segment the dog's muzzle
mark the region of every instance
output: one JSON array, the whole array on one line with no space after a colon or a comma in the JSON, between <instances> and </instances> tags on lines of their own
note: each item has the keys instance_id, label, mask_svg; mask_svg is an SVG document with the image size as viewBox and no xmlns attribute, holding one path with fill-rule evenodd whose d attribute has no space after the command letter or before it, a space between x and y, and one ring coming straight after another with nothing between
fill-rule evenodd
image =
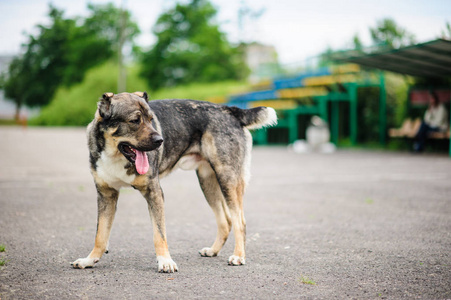
<instances>
[{"instance_id":1,"label":"dog's muzzle","mask_svg":"<svg viewBox=\"0 0 451 300\"><path fill-rule=\"evenodd\" d=\"M163 139L160 135L156 134L154 135L152 135L152 140L151 138L152 146L152 150L154 150L161 146L161 144L162 144L164 140Z\"/></svg>"}]
</instances>

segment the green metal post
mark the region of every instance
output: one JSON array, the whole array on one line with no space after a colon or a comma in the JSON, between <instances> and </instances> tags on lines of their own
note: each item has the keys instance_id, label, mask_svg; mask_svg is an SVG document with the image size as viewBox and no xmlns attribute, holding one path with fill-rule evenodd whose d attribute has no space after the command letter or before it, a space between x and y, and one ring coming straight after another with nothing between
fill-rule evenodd
<instances>
[{"instance_id":1,"label":"green metal post","mask_svg":"<svg viewBox=\"0 0 451 300\"><path fill-rule=\"evenodd\" d=\"M298 129L297 118L297 114L295 110L291 110L293 111L289 111L287 117L288 121L289 139L289 143L292 143L298 139Z\"/></svg>"},{"instance_id":2,"label":"green metal post","mask_svg":"<svg viewBox=\"0 0 451 300\"><path fill-rule=\"evenodd\" d=\"M336 145L338 144L339 128L339 104L338 100L333 99L331 103L332 104L331 119L331 138L332 142Z\"/></svg>"},{"instance_id":3,"label":"green metal post","mask_svg":"<svg viewBox=\"0 0 451 300\"><path fill-rule=\"evenodd\" d=\"M386 141L386 96L385 81L385 77L383 72L380 72L380 81L379 86L380 90L379 109L379 136L380 144L385 145Z\"/></svg>"},{"instance_id":4,"label":"green metal post","mask_svg":"<svg viewBox=\"0 0 451 300\"><path fill-rule=\"evenodd\" d=\"M318 104L320 117L326 122L328 122L328 117L327 96L319 96L318 99Z\"/></svg>"},{"instance_id":5,"label":"green metal post","mask_svg":"<svg viewBox=\"0 0 451 300\"><path fill-rule=\"evenodd\" d=\"M349 88L350 106L350 135L351 143L356 146L357 140L357 99L357 86L354 82L353 84L351 84Z\"/></svg>"},{"instance_id":6,"label":"green metal post","mask_svg":"<svg viewBox=\"0 0 451 300\"><path fill-rule=\"evenodd\" d=\"M265 145L268 143L267 134L267 130L266 128L262 128L257 130L254 132L254 140L255 140L257 144L261 145Z\"/></svg>"}]
</instances>

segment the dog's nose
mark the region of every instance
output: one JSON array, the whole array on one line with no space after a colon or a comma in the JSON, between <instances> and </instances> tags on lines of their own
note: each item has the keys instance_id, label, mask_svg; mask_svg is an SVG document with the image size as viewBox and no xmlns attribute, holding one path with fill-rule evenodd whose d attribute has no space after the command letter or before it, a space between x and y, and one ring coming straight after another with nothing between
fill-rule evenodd
<instances>
[{"instance_id":1,"label":"dog's nose","mask_svg":"<svg viewBox=\"0 0 451 300\"><path fill-rule=\"evenodd\" d=\"M153 135L152 137L152 141L153 147L158 148L163 142L163 138L159 135Z\"/></svg>"}]
</instances>

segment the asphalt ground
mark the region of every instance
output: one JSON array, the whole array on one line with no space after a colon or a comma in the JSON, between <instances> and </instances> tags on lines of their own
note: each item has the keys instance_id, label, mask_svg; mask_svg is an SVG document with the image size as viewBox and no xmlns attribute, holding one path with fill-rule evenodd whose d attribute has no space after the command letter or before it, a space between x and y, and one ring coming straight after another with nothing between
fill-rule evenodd
<instances>
[{"instance_id":1,"label":"asphalt ground","mask_svg":"<svg viewBox=\"0 0 451 300\"><path fill-rule=\"evenodd\" d=\"M332 154L298 154L288 151L286 147L254 147L252 162L252 179L245 196L245 212L247 224L247 245L246 266L227 266L227 259L233 252L233 234L218 257L210 258L200 257L198 250L211 245L215 237L216 226L213 214L203 197L194 172L178 171L161 181L165 196L167 235L172 257L179 267L179 272L171 274L158 273L152 239L152 230L146 202L139 193L131 189L122 189L110 242L110 250L93 269L72 269L70 262L88 255L93 246L96 227L96 191L88 168L88 154L84 129L56 129L0 127L0 244L6 248L0 255L0 279L0 300L14 299L299 299L451 299L451 159L446 155L415 155L408 153L377 152L342 150Z\"/></svg>"}]
</instances>

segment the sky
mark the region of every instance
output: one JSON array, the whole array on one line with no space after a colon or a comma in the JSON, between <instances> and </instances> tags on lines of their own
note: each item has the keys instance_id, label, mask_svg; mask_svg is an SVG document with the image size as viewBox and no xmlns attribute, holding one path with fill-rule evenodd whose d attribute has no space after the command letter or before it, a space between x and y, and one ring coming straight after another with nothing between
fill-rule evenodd
<instances>
[{"instance_id":1,"label":"sky","mask_svg":"<svg viewBox=\"0 0 451 300\"><path fill-rule=\"evenodd\" d=\"M230 42L237 42L241 40L258 42L275 47L278 53L279 61L283 64L299 64L317 55L330 47L334 49L345 49L350 47L353 36L357 33L365 45L369 46L371 42L368 28L375 26L377 21L386 18L393 18L399 26L414 34L417 42L424 42L438 38L445 29L447 22L451 23L451 0L309 0L210 0L218 10L217 20L222 31L226 33ZM160 14L174 6L176 0L93 0L89 1L59 0L46 1L38 0L0 0L0 10L2 16L0 20L0 55L20 53L21 44L27 41L25 33L34 33L36 24L48 24L48 2L60 9L64 9L66 17L87 16L87 2L98 4L112 2L119 6L124 4L140 27L142 33L137 40L138 44L144 48L149 47L156 41L150 30ZM263 12L257 19L245 19L242 27L238 27L238 11L243 2L255 12Z\"/></svg>"}]
</instances>

